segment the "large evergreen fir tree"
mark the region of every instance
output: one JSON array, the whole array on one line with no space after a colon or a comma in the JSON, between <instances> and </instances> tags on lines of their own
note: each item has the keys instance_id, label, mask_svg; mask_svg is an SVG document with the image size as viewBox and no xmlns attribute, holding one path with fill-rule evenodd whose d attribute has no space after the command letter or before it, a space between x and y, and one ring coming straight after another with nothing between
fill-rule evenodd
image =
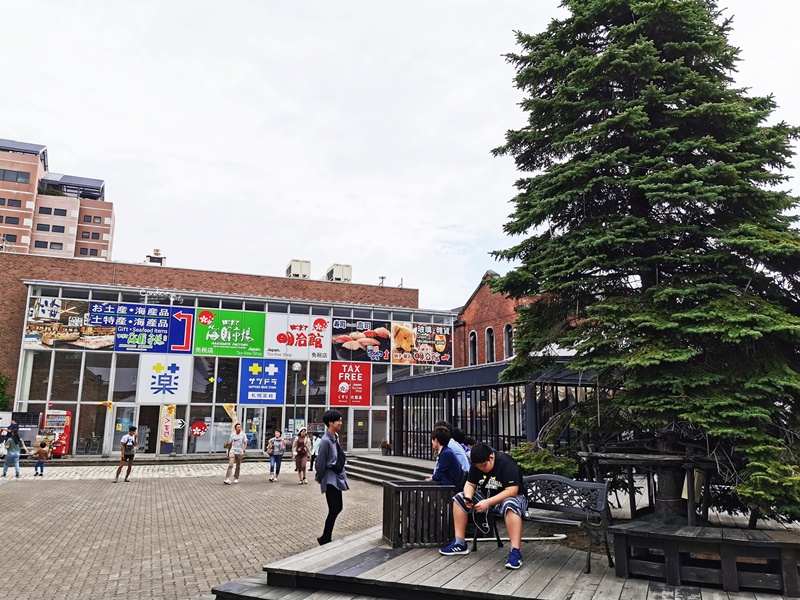
<instances>
[{"instance_id":1,"label":"large evergreen fir tree","mask_svg":"<svg viewBox=\"0 0 800 600\"><path fill-rule=\"evenodd\" d=\"M735 467L734 489L746 506L770 517L800 519L800 432L795 401L800 395L800 236L793 226L797 199L780 190L799 130L784 123L766 123L776 105L771 97L751 97L732 83L739 52L726 39L731 23L712 0L563 0L571 14L536 35L516 34L521 52L507 56L516 69L516 85L525 92L526 127L506 133L506 143L494 153L513 156L524 177L515 184L518 190L506 232L520 239L512 248L494 253L500 258L519 261L520 266L495 282L494 289L515 297L532 296L537 300L520 313L516 331L517 356L506 376L528 375L544 366L554 346L575 350L574 367L597 370L602 385L618 389L613 401L664 443L694 442Z\"/></svg>"}]
</instances>

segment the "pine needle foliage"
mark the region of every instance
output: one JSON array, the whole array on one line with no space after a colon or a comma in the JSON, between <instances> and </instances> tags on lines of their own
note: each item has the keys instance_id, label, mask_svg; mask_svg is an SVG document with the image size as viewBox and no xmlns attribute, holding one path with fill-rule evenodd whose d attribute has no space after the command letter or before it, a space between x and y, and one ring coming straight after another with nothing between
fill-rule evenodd
<instances>
[{"instance_id":1,"label":"pine needle foliage","mask_svg":"<svg viewBox=\"0 0 800 600\"><path fill-rule=\"evenodd\" d=\"M575 351L574 368L596 370L604 387L619 389L613 399L653 433L689 431L709 448L722 448L737 469L734 489L745 504L763 515L792 520L800 518L800 444L796 401L800 392L800 236L794 226L798 199L781 190L800 130L783 122L768 123L776 105L773 97L752 97L732 81L740 52L726 38L733 24L713 0L564 0L571 14L536 35L516 34L520 51L506 56L516 70L515 85L526 94L521 105L527 116L527 126L510 132L494 154L512 156L521 174L505 231L518 239L514 246L493 254L521 265L493 282L493 289L515 298L533 297L537 300L520 311L516 332L517 356L503 377L512 380L548 366L554 346Z\"/></svg>"}]
</instances>

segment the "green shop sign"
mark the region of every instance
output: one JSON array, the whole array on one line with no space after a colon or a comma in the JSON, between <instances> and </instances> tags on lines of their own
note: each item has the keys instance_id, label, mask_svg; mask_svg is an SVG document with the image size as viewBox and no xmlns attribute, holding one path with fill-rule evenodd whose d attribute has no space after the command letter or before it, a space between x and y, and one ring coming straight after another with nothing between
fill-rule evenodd
<instances>
[{"instance_id":1,"label":"green shop sign","mask_svg":"<svg viewBox=\"0 0 800 600\"><path fill-rule=\"evenodd\" d=\"M265 313L224 310L203 309L198 313L194 341L194 354L199 355L233 356L238 357L264 357L265 323Z\"/></svg>"}]
</instances>

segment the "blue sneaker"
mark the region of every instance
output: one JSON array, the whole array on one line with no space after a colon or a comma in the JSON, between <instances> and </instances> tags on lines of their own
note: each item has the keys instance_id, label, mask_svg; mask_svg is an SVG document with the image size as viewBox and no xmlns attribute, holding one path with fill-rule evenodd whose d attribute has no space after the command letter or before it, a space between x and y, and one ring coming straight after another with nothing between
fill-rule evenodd
<instances>
[{"instance_id":1,"label":"blue sneaker","mask_svg":"<svg viewBox=\"0 0 800 600\"><path fill-rule=\"evenodd\" d=\"M455 540L445 547L440 549L440 553L443 555L467 555L470 551L466 544L466 543L457 544Z\"/></svg>"},{"instance_id":2,"label":"blue sneaker","mask_svg":"<svg viewBox=\"0 0 800 600\"><path fill-rule=\"evenodd\" d=\"M522 557L521 553L519 549L512 548L507 561L504 567L511 569L519 569L522 563Z\"/></svg>"}]
</instances>

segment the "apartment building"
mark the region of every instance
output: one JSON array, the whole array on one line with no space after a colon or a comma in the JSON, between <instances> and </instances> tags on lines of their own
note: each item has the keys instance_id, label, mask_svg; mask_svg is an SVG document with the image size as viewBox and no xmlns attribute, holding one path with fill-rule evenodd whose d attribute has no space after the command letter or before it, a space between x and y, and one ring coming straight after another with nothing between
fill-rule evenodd
<instances>
[{"instance_id":1,"label":"apartment building","mask_svg":"<svg viewBox=\"0 0 800 600\"><path fill-rule=\"evenodd\" d=\"M113 204L105 201L104 180L53 173L49 171L47 147L43 145L0 139L0 252L107 260L111 259L114 228Z\"/></svg>"}]
</instances>

